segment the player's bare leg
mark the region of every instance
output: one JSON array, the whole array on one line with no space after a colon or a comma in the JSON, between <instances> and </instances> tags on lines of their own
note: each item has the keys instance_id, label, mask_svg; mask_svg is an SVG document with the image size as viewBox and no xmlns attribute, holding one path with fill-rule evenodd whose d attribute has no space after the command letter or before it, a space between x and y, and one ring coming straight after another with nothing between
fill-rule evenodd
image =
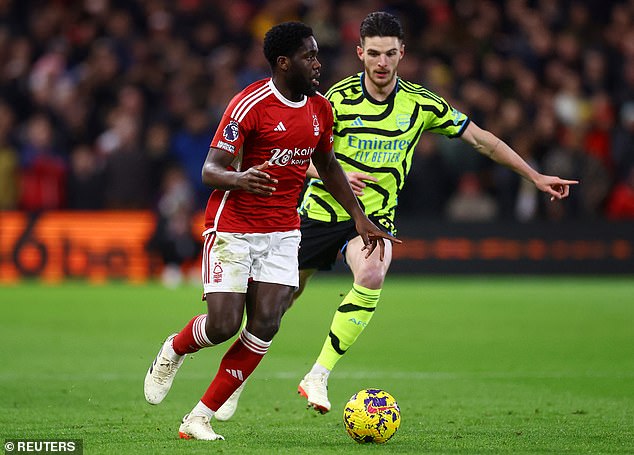
<instances>
[{"instance_id":1,"label":"player's bare leg","mask_svg":"<svg viewBox=\"0 0 634 455\"><path fill-rule=\"evenodd\" d=\"M379 251L374 251L370 257L366 258L361 237L356 237L349 242L346 251L346 261L353 273L354 281L351 291L345 296L333 318L328 336L325 341L321 351L311 371L307 373L298 386L298 392L307 399L309 406L323 414L329 411L331 406L328 397L328 380L330 373L337 363L354 343L370 321L377 306L385 276L391 263L392 251L391 242L386 242L384 260L380 260Z\"/></svg>"}]
</instances>

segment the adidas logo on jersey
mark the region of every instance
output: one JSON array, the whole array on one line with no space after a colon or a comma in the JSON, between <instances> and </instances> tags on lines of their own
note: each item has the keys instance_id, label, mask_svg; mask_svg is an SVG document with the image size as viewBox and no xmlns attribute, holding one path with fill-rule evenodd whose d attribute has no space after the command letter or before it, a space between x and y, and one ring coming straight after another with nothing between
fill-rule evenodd
<instances>
[{"instance_id":1,"label":"adidas logo on jersey","mask_svg":"<svg viewBox=\"0 0 634 455\"><path fill-rule=\"evenodd\" d=\"M364 126L364 124L360 117L358 115L354 120L351 125L360 127Z\"/></svg>"},{"instance_id":2,"label":"adidas logo on jersey","mask_svg":"<svg viewBox=\"0 0 634 455\"><path fill-rule=\"evenodd\" d=\"M286 129L283 123L280 121L277 126L272 130L275 131L279 131L277 132L286 131Z\"/></svg>"}]
</instances>

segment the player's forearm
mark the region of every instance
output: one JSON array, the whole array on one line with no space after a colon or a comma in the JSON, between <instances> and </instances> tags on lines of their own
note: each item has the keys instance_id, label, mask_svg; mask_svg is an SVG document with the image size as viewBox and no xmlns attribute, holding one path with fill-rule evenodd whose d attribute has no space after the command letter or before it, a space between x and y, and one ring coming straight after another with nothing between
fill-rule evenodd
<instances>
[{"instance_id":1,"label":"player's forearm","mask_svg":"<svg viewBox=\"0 0 634 455\"><path fill-rule=\"evenodd\" d=\"M477 151L487 156L497 163L505 166L509 168L530 181L535 182L539 172L535 170L510 147L503 141L493 134L484 130L480 130L478 135L474 136L472 144Z\"/></svg>"},{"instance_id":2,"label":"player's forearm","mask_svg":"<svg viewBox=\"0 0 634 455\"><path fill-rule=\"evenodd\" d=\"M320 178L319 174L315 166L311 161L308 170L307 168L306 176L309 178Z\"/></svg>"},{"instance_id":3,"label":"player's forearm","mask_svg":"<svg viewBox=\"0 0 634 455\"><path fill-rule=\"evenodd\" d=\"M335 199L351 216L355 220L364 215L362 210L345 174L338 161L334 157L326 162L316 161L314 167L315 171L324 184L327 190Z\"/></svg>"},{"instance_id":4,"label":"player's forearm","mask_svg":"<svg viewBox=\"0 0 634 455\"><path fill-rule=\"evenodd\" d=\"M210 147L206 158L202 168L201 174L202 182L206 185L221 190L231 190L238 187L238 183L239 173L229 168L234 158L233 155L225 151Z\"/></svg>"},{"instance_id":5,"label":"player's forearm","mask_svg":"<svg viewBox=\"0 0 634 455\"><path fill-rule=\"evenodd\" d=\"M509 168L530 181L535 183L538 172L535 170L510 147L504 141L497 139L496 143L492 147L488 153L488 156L496 162Z\"/></svg>"},{"instance_id":6,"label":"player's forearm","mask_svg":"<svg viewBox=\"0 0 634 455\"><path fill-rule=\"evenodd\" d=\"M239 173L235 171L220 167L206 162L202 171L202 182L208 186L221 190L230 190L238 188L238 181Z\"/></svg>"}]
</instances>

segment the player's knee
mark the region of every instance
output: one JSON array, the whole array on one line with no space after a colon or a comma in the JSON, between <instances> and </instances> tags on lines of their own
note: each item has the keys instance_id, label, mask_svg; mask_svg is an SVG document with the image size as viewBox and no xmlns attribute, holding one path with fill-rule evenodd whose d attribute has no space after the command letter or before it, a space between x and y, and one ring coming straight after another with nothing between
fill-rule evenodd
<instances>
[{"instance_id":1,"label":"player's knee","mask_svg":"<svg viewBox=\"0 0 634 455\"><path fill-rule=\"evenodd\" d=\"M367 267L355 273L355 282L367 288L372 289L381 289L385 278L385 273L382 267Z\"/></svg>"},{"instance_id":2,"label":"player's knee","mask_svg":"<svg viewBox=\"0 0 634 455\"><path fill-rule=\"evenodd\" d=\"M212 319L208 317L205 328L208 339L214 344L218 344L228 340L238 333L242 322L241 318L233 318L229 317L220 319L221 318L216 318Z\"/></svg>"},{"instance_id":3,"label":"player's knee","mask_svg":"<svg viewBox=\"0 0 634 455\"><path fill-rule=\"evenodd\" d=\"M265 341L270 341L275 335L278 331L280 327L280 318L260 318L248 324L248 331L257 337Z\"/></svg>"},{"instance_id":4,"label":"player's knee","mask_svg":"<svg viewBox=\"0 0 634 455\"><path fill-rule=\"evenodd\" d=\"M308 282L313 275L317 269L301 269L299 275L299 285L297 289L292 296L292 300L291 305L300 297L304 290Z\"/></svg>"},{"instance_id":5,"label":"player's knee","mask_svg":"<svg viewBox=\"0 0 634 455\"><path fill-rule=\"evenodd\" d=\"M291 305L300 297L303 292L304 289L303 286L300 286L295 292L292 297Z\"/></svg>"}]
</instances>

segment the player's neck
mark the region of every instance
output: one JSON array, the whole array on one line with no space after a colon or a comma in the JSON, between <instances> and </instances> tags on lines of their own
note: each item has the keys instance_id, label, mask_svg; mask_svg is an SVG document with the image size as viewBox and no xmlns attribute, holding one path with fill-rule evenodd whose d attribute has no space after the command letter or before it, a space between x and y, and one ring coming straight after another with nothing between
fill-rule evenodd
<instances>
[{"instance_id":1,"label":"player's neck","mask_svg":"<svg viewBox=\"0 0 634 455\"><path fill-rule=\"evenodd\" d=\"M279 93L281 95L288 100L294 102L298 102L303 101L304 95L300 93L295 93L289 88L287 84L285 84L281 78L276 78L274 75L272 78L272 82L275 87Z\"/></svg>"},{"instance_id":2,"label":"player's neck","mask_svg":"<svg viewBox=\"0 0 634 455\"><path fill-rule=\"evenodd\" d=\"M397 83L397 75L395 74L394 78L388 85L384 86L378 86L372 82L372 80L368 77L366 72L364 79L365 88L370 96L377 101L381 102L386 100L391 94L394 90Z\"/></svg>"}]
</instances>

